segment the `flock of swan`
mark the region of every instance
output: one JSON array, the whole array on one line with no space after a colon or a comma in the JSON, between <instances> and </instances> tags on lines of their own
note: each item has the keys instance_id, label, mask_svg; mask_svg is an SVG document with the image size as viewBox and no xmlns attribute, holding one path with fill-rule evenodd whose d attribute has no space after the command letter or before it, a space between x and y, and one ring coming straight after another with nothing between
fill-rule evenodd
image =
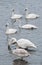
<instances>
[{"instance_id":1,"label":"flock of swan","mask_svg":"<svg viewBox=\"0 0 42 65\"><path fill-rule=\"evenodd\" d=\"M30 56L30 53L25 49L33 48L37 48L37 46L29 40L24 38L22 38L18 40L16 38L12 38L8 40L8 50L13 54L21 58L22 60L24 56L25 57ZM28 9L26 7L25 12L25 18L28 19L34 19L39 18L39 15L32 13L28 13ZM8 37L8 35L15 34L17 31L17 29L11 28L9 28L9 23L7 23L6 26L6 32L5 33ZM23 16L24 15L16 14L15 13L13 8L12 13L11 19L14 20L21 19ZM29 29L34 29L39 28L37 26L30 24L26 24L22 26L20 26L20 28ZM12 45L13 45L16 44L16 49L12 49L11 46Z\"/></svg>"}]
</instances>

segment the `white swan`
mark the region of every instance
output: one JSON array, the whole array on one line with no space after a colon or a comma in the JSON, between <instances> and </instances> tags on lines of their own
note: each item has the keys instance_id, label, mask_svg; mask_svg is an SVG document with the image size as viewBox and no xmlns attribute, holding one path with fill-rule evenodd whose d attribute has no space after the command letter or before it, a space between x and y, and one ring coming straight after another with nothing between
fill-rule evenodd
<instances>
[{"instance_id":1,"label":"white swan","mask_svg":"<svg viewBox=\"0 0 42 65\"><path fill-rule=\"evenodd\" d=\"M11 49L10 44L11 46L11 42L9 40L8 49L12 54L13 54L19 57L21 57L22 60L24 56L25 57L26 57L30 55L29 52L26 51L26 50L18 48L19 49L13 49L15 50Z\"/></svg>"},{"instance_id":2,"label":"white swan","mask_svg":"<svg viewBox=\"0 0 42 65\"><path fill-rule=\"evenodd\" d=\"M5 33L7 36L7 42L10 37L10 35L12 35L16 33L17 33L17 29L9 28L9 23L6 24L6 29Z\"/></svg>"},{"instance_id":3,"label":"white swan","mask_svg":"<svg viewBox=\"0 0 42 65\"><path fill-rule=\"evenodd\" d=\"M17 32L17 30L12 28L9 28L9 23L7 23L6 26L6 30L5 34L10 35L8 34L13 34Z\"/></svg>"},{"instance_id":4,"label":"white swan","mask_svg":"<svg viewBox=\"0 0 42 65\"><path fill-rule=\"evenodd\" d=\"M25 10L25 18L28 19L35 19L39 17L39 15L32 13L29 14L28 11L27 7Z\"/></svg>"},{"instance_id":5,"label":"white swan","mask_svg":"<svg viewBox=\"0 0 42 65\"><path fill-rule=\"evenodd\" d=\"M22 18L22 15L18 14L16 14L15 15L14 10L13 8L12 13L11 19L18 19Z\"/></svg>"},{"instance_id":6,"label":"white swan","mask_svg":"<svg viewBox=\"0 0 42 65\"><path fill-rule=\"evenodd\" d=\"M32 29L36 29L39 28L34 25L30 24L26 24L22 26L20 26L20 28L25 29L30 29L28 30Z\"/></svg>"},{"instance_id":7,"label":"white swan","mask_svg":"<svg viewBox=\"0 0 42 65\"><path fill-rule=\"evenodd\" d=\"M38 48L34 45L36 44L34 44L30 41L28 39L24 39L22 38L17 41L16 38L12 38L10 39L11 43L11 44L15 44L16 43L18 47L25 48ZM10 44L9 43L9 45L10 45Z\"/></svg>"}]
</instances>

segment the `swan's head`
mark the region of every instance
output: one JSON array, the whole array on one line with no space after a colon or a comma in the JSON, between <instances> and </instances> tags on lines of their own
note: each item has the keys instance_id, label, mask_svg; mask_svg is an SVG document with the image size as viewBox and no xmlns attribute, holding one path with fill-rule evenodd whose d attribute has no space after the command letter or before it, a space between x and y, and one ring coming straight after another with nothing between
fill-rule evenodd
<instances>
[{"instance_id":1,"label":"swan's head","mask_svg":"<svg viewBox=\"0 0 42 65\"><path fill-rule=\"evenodd\" d=\"M9 23L5 23L7 24L4 26L8 27L9 25Z\"/></svg>"},{"instance_id":2,"label":"swan's head","mask_svg":"<svg viewBox=\"0 0 42 65\"><path fill-rule=\"evenodd\" d=\"M12 38L10 39L8 44L11 45L17 43L17 42L16 38Z\"/></svg>"},{"instance_id":3,"label":"swan's head","mask_svg":"<svg viewBox=\"0 0 42 65\"><path fill-rule=\"evenodd\" d=\"M14 9L11 11L14 12Z\"/></svg>"},{"instance_id":4,"label":"swan's head","mask_svg":"<svg viewBox=\"0 0 42 65\"><path fill-rule=\"evenodd\" d=\"M29 8L25 8L25 11L29 10L27 9Z\"/></svg>"}]
</instances>

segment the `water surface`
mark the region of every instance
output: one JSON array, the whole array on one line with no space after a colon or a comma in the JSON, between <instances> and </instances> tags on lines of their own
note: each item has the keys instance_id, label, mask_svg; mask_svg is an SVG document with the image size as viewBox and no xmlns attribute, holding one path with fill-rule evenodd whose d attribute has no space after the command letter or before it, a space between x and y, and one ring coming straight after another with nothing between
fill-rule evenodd
<instances>
[{"instance_id":1,"label":"water surface","mask_svg":"<svg viewBox=\"0 0 42 65\"><path fill-rule=\"evenodd\" d=\"M33 1L29 0L0 0L0 65L42 65L42 0L31 0ZM15 11L15 12L21 14L19 13L24 14L25 13L24 10L26 8L30 9L29 10L29 12L33 12L40 15L40 18L39 18L35 20L28 20L28 23L30 23L35 25L39 28L35 30L23 30L19 31L18 26L19 23L15 22L17 23L14 23L14 27L18 29L18 33L13 35L13 37L17 38L17 40L21 38L25 38L31 40L37 47L37 48L36 52L33 52L32 50L31 56L24 59L26 61L15 60L15 57L10 54L9 53L8 51L6 38L7 38L5 34L5 28L6 30L5 25L8 21L9 22L11 27L11 22L10 15L11 17L11 12L14 7ZM23 18L21 21L21 25L25 24L26 22L27 21ZM28 63L24 62L27 61L28 61ZM18 62L17 63L17 61L18 61Z\"/></svg>"}]
</instances>

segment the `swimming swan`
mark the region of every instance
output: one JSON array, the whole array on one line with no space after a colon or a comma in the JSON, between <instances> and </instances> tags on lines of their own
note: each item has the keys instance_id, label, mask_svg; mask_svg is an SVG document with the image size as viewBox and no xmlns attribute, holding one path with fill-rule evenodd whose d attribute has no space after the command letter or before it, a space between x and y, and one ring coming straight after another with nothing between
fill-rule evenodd
<instances>
[{"instance_id":1,"label":"swimming swan","mask_svg":"<svg viewBox=\"0 0 42 65\"><path fill-rule=\"evenodd\" d=\"M13 44L17 44L17 47L24 48L38 48L34 45L36 44L34 44L30 41L28 39L24 39L22 38L17 41L16 38L11 38L10 40L12 45Z\"/></svg>"},{"instance_id":2,"label":"swimming swan","mask_svg":"<svg viewBox=\"0 0 42 65\"><path fill-rule=\"evenodd\" d=\"M6 30L5 33L7 36L7 42L10 37L10 35L12 35L16 33L17 33L17 29L9 28L9 23L8 23L4 26L6 26Z\"/></svg>"},{"instance_id":3,"label":"swimming swan","mask_svg":"<svg viewBox=\"0 0 42 65\"><path fill-rule=\"evenodd\" d=\"M22 26L20 26L20 28L25 29L30 29L28 30L32 29L36 29L38 28L34 25L30 24L26 24Z\"/></svg>"},{"instance_id":4,"label":"swimming swan","mask_svg":"<svg viewBox=\"0 0 42 65\"><path fill-rule=\"evenodd\" d=\"M15 15L14 10L13 8L12 13L11 19L18 19L22 18L22 15L18 14L16 14Z\"/></svg>"},{"instance_id":5,"label":"swimming swan","mask_svg":"<svg viewBox=\"0 0 42 65\"><path fill-rule=\"evenodd\" d=\"M28 19L34 19L39 18L39 15L32 13L29 14L28 11L27 7L25 10L25 15L26 13L25 18Z\"/></svg>"},{"instance_id":6,"label":"swimming swan","mask_svg":"<svg viewBox=\"0 0 42 65\"><path fill-rule=\"evenodd\" d=\"M13 34L17 32L17 30L12 28L9 28L9 23L7 23L6 26L6 30L5 34L10 35L8 34Z\"/></svg>"},{"instance_id":7,"label":"swimming swan","mask_svg":"<svg viewBox=\"0 0 42 65\"><path fill-rule=\"evenodd\" d=\"M18 48L19 49L13 49L15 50L11 49L10 44L11 46L11 42L9 40L8 49L12 54L18 56L19 58L20 56L22 60L24 56L25 57L26 57L30 55L29 52L26 51L26 50Z\"/></svg>"}]
</instances>

